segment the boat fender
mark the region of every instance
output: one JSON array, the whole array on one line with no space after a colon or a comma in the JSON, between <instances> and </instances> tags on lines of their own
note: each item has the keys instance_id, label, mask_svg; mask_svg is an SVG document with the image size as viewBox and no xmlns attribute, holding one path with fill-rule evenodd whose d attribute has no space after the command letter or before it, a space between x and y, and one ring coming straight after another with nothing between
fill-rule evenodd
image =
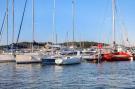
<instances>
[{"instance_id":1,"label":"boat fender","mask_svg":"<svg viewBox=\"0 0 135 89\"><path fill-rule=\"evenodd\" d=\"M80 56L81 55L80 51L77 51L77 56Z\"/></svg>"},{"instance_id":2,"label":"boat fender","mask_svg":"<svg viewBox=\"0 0 135 89\"><path fill-rule=\"evenodd\" d=\"M133 61L133 57L130 57L130 61Z\"/></svg>"}]
</instances>

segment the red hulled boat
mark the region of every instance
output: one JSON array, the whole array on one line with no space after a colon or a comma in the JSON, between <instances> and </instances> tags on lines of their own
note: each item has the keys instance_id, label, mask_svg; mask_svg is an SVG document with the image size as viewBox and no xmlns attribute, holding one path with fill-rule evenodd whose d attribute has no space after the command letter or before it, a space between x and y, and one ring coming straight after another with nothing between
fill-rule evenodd
<instances>
[{"instance_id":1,"label":"red hulled boat","mask_svg":"<svg viewBox=\"0 0 135 89\"><path fill-rule=\"evenodd\" d=\"M133 56L129 51L128 53L126 49L126 51L124 50L119 51L117 50L115 40L116 40L115 35L115 31L116 33L115 28L115 8L116 8L115 4L115 0L112 0L112 23L113 37L113 45L112 49L113 47L112 51L114 52L104 53L103 54L101 60L102 61L128 61L133 60Z\"/></svg>"},{"instance_id":2,"label":"red hulled boat","mask_svg":"<svg viewBox=\"0 0 135 89\"><path fill-rule=\"evenodd\" d=\"M131 54L127 52L116 52L114 53L107 53L103 54L102 59L100 60L105 61L111 61L109 62L114 61L128 61L133 60L133 58L132 54Z\"/></svg>"}]
</instances>

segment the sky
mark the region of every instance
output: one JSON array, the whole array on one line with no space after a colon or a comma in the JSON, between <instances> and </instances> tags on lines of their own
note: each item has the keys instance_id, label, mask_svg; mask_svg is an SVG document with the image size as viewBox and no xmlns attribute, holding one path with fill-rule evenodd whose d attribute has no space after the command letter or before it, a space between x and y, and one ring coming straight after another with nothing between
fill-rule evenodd
<instances>
[{"instance_id":1,"label":"sky","mask_svg":"<svg viewBox=\"0 0 135 89\"><path fill-rule=\"evenodd\" d=\"M78 41L93 41L111 43L112 41L112 0L75 0L75 40ZM134 12L135 6L135 0L116 0L116 29L116 42L120 43L126 36L122 34L126 34L129 40L132 44L135 44L134 33L135 35L135 10ZM41 42L52 41L52 27L53 19L52 15L53 11L53 0L35 0L35 41ZM56 0L56 8L55 25L58 41L59 42L64 42L68 40L68 41L72 41L72 0ZM32 41L32 0L28 0L28 1L25 14L21 32L19 42L28 41ZM16 41L22 16L25 0L15 0L15 41ZM11 43L12 37L12 0L9 0L9 43ZM6 8L6 0L0 0L0 28L2 24L2 22ZM6 29L4 29L2 40L0 44L6 44ZM68 38L67 35L67 31L68 33Z\"/></svg>"}]
</instances>

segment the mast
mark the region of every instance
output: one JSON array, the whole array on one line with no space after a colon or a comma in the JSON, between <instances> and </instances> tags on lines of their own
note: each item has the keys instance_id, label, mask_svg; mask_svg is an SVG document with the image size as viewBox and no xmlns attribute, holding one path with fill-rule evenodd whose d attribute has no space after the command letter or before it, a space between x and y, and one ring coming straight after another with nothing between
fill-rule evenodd
<instances>
[{"instance_id":1,"label":"mast","mask_svg":"<svg viewBox=\"0 0 135 89\"><path fill-rule=\"evenodd\" d=\"M53 32L52 37L53 35L53 42L54 40L55 35L54 37L55 34L56 36L56 32L55 29L56 31L55 26L55 13L56 1L54 0L53 5L53 27L52 28Z\"/></svg>"},{"instance_id":2,"label":"mast","mask_svg":"<svg viewBox=\"0 0 135 89\"><path fill-rule=\"evenodd\" d=\"M14 0L12 0L12 17L13 15L12 19L12 23L13 27L12 25L13 29L12 27L13 30L12 35L12 43L14 43Z\"/></svg>"},{"instance_id":3,"label":"mast","mask_svg":"<svg viewBox=\"0 0 135 89\"><path fill-rule=\"evenodd\" d=\"M8 0L7 0L6 9L6 24L7 36L7 47L8 45Z\"/></svg>"},{"instance_id":4,"label":"mast","mask_svg":"<svg viewBox=\"0 0 135 89\"><path fill-rule=\"evenodd\" d=\"M68 32L66 33L67 37L66 39L67 41L67 48L69 46L68 43Z\"/></svg>"},{"instance_id":5,"label":"mast","mask_svg":"<svg viewBox=\"0 0 135 89\"><path fill-rule=\"evenodd\" d=\"M14 0L12 0L12 26L13 24L12 29L13 29L12 34L12 51L13 51L14 39Z\"/></svg>"},{"instance_id":6,"label":"mast","mask_svg":"<svg viewBox=\"0 0 135 89\"><path fill-rule=\"evenodd\" d=\"M116 42L115 33L115 0L112 0L112 25L113 37L113 45L114 51L116 49L115 46L116 45L115 40Z\"/></svg>"},{"instance_id":7,"label":"mast","mask_svg":"<svg viewBox=\"0 0 135 89\"><path fill-rule=\"evenodd\" d=\"M53 16L52 14L53 18L52 29L52 55L53 53L53 43L55 39L55 36L53 35L56 35L55 26L55 12L56 2L57 1L53 0Z\"/></svg>"},{"instance_id":8,"label":"mast","mask_svg":"<svg viewBox=\"0 0 135 89\"><path fill-rule=\"evenodd\" d=\"M74 21L75 23L74 19L75 21L75 2L76 1L72 0L72 25L73 37L73 44L72 44L74 48L74 35L75 25Z\"/></svg>"},{"instance_id":9,"label":"mast","mask_svg":"<svg viewBox=\"0 0 135 89\"><path fill-rule=\"evenodd\" d=\"M55 38L56 36L55 41L56 46L58 41L58 36L56 32L55 36Z\"/></svg>"},{"instance_id":10,"label":"mast","mask_svg":"<svg viewBox=\"0 0 135 89\"><path fill-rule=\"evenodd\" d=\"M34 0L32 0L32 32L33 30L32 35L33 40L32 45L32 51L33 53L34 45L34 33L35 29L34 24L35 26L34 19L35 21L34 14L35 14L34 11Z\"/></svg>"},{"instance_id":11,"label":"mast","mask_svg":"<svg viewBox=\"0 0 135 89\"><path fill-rule=\"evenodd\" d=\"M13 23L12 21L13 25L12 23L13 27L12 25L13 28L11 29L13 29L12 38L12 43L14 43L14 0L12 0L12 13L13 19L12 17L13 21L12 19Z\"/></svg>"}]
</instances>

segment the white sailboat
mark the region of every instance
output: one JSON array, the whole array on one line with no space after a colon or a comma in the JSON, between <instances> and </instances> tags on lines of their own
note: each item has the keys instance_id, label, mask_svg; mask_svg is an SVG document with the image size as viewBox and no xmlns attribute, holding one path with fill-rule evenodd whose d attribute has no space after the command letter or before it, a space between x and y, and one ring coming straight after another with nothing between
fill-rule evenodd
<instances>
[{"instance_id":1,"label":"white sailboat","mask_svg":"<svg viewBox=\"0 0 135 89\"><path fill-rule=\"evenodd\" d=\"M28 53L23 53L16 55L16 63L20 64L25 63L40 63L41 62L42 54L41 54L38 52L34 52L34 46L33 45L35 44L33 44L32 43L32 52ZM34 25L34 0L32 0L32 23L33 37L33 43L34 43L34 30L35 30ZM26 0L26 2L27 2L27 1Z\"/></svg>"},{"instance_id":2,"label":"white sailboat","mask_svg":"<svg viewBox=\"0 0 135 89\"><path fill-rule=\"evenodd\" d=\"M15 62L15 59L13 54L11 53L2 52L4 53L0 54L0 63L5 62Z\"/></svg>"},{"instance_id":3,"label":"white sailboat","mask_svg":"<svg viewBox=\"0 0 135 89\"><path fill-rule=\"evenodd\" d=\"M65 55L60 58L56 59L55 63L59 65L64 65L73 64L77 64L81 63L81 58L79 50L76 55L74 54L75 50L73 49L73 51L69 54L71 55ZM73 33L73 46L74 48L74 34L75 26L74 21L75 23L74 19L75 13L74 9L75 11L75 4L74 0L72 2L72 9L73 23L73 29L72 27ZM73 55L70 54L73 53Z\"/></svg>"},{"instance_id":4,"label":"white sailboat","mask_svg":"<svg viewBox=\"0 0 135 89\"><path fill-rule=\"evenodd\" d=\"M116 44L116 35L115 37L116 33L116 26L115 21L116 23L115 19L116 7L116 0L112 0L112 23L113 37L113 45L112 50L113 48L112 52L106 53L104 53L101 60L104 61L110 61L108 62L117 61L132 61L133 60L133 56L129 51L128 53L124 46L123 49L120 45Z\"/></svg>"},{"instance_id":5,"label":"white sailboat","mask_svg":"<svg viewBox=\"0 0 135 89\"><path fill-rule=\"evenodd\" d=\"M13 52L14 51L10 52L9 53L9 49L6 53L4 50L2 54L0 54L0 62L15 62L15 60ZM5 2L7 2L6 9L6 23L7 37L7 47L8 45L8 0ZM14 0L12 0L12 7L13 21L13 33L14 31ZM1 33L1 35L2 35L2 34ZM13 41L13 38L12 39Z\"/></svg>"}]
</instances>

